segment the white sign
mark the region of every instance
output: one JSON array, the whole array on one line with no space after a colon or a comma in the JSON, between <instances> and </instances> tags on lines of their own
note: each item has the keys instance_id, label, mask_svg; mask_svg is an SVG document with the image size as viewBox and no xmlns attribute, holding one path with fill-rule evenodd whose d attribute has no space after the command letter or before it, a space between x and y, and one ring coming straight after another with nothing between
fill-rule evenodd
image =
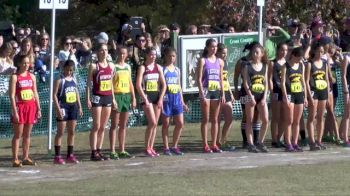
<instances>
[{"instance_id":1,"label":"white sign","mask_svg":"<svg viewBox=\"0 0 350 196\"><path fill-rule=\"evenodd\" d=\"M68 9L68 6L69 0L38 0L40 1L39 5L39 9L53 9L53 5L55 8L56 9Z\"/></svg>"},{"instance_id":2,"label":"white sign","mask_svg":"<svg viewBox=\"0 0 350 196\"><path fill-rule=\"evenodd\" d=\"M257 6L264 6L265 4L265 0L257 0Z\"/></svg>"}]
</instances>

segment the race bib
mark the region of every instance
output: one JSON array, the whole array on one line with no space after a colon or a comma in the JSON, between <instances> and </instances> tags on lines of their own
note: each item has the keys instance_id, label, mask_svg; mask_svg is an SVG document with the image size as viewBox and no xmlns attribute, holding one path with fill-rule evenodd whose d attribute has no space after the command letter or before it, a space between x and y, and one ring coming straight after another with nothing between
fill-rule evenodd
<instances>
[{"instance_id":1,"label":"race bib","mask_svg":"<svg viewBox=\"0 0 350 196\"><path fill-rule=\"evenodd\" d=\"M265 89L265 85L263 84L253 84L251 90L256 93L263 93Z\"/></svg>"},{"instance_id":2,"label":"race bib","mask_svg":"<svg viewBox=\"0 0 350 196\"><path fill-rule=\"evenodd\" d=\"M168 84L168 91L173 94L177 94L179 92L180 88L178 84Z\"/></svg>"},{"instance_id":3,"label":"race bib","mask_svg":"<svg viewBox=\"0 0 350 196\"><path fill-rule=\"evenodd\" d=\"M32 100L33 98L33 93L32 89L28 89L24 90L21 90L20 95L21 93L21 99L25 101Z\"/></svg>"},{"instance_id":4,"label":"race bib","mask_svg":"<svg viewBox=\"0 0 350 196\"><path fill-rule=\"evenodd\" d=\"M154 80L150 80L146 82L146 91L151 92L158 91L158 81Z\"/></svg>"},{"instance_id":5,"label":"race bib","mask_svg":"<svg viewBox=\"0 0 350 196\"><path fill-rule=\"evenodd\" d=\"M316 88L318 90L323 90L327 88L327 86L328 86L326 81L324 80L315 80Z\"/></svg>"},{"instance_id":6,"label":"race bib","mask_svg":"<svg viewBox=\"0 0 350 196\"><path fill-rule=\"evenodd\" d=\"M214 91L219 90L219 85L220 87L219 81L217 81L209 80L208 85L208 90L210 91Z\"/></svg>"},{"instance_id":7,"label":"race bib","mask_svg":"<svg viewBox=\"0 0 350 196\"><path fill-rule=\"evenodd\" d=\"M224 81L223 83L223 87L224 91L229 91L230 86L228 81Z\"/></svg>"},{"instance_id":8,"label":"race bib","mask_svg":"<svg viewBox=\"0 0 350 196\"><path fill-rule=\"evenodd\" d=\"M110 80L101 80L100 83L100 91L110 91L112 88L111 89L112 85L112 81Z\"/></svg>"},{"instance_id":9,"label":"race bib","mask_svg":"<svg viewBox=\"0 0 350 196\"><path fill-rule=\"evenodd\" d=\"M100 97L98 96L93 95L92 98L92 103L98 104L100 101Z\"/></svg>"},{"instance_id":10,"label":"race bib","mask_svg":"<svg viewBox=\"0 0 350 196\"><path fill-rule=\"evenodd\" d=\"M75 103L77 100L77 96L76 92L67 92L66 95L66 103Z\"/></svg>"},{"instance_id":11,"label":"race bib","mask_svg":"<svg viewBox=\"0 0 350 196\"><path fill-rule=\"evenodd\" d=\"M302 84L299 82L292 82L291 85L291 92L294 93L298 93L302 92Z\"/></svg>"}]
</instances>

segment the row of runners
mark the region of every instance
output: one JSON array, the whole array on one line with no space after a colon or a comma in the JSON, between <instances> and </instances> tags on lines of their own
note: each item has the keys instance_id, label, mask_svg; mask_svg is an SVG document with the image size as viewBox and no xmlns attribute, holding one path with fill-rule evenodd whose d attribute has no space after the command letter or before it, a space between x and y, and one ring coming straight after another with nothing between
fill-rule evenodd
<instances>
[{"instance_id":1,"label":"row of runners","mask_svg":"<svg viewBox=\"0 0 350 196\"><path fill-rule=\"evenodd\" d=\"M308 115L307 126L310 150L327 149L322 142L323 130L323 116L327 105L328 115L333 124L334 135L349 147L347 131L349 122L349 110L348 84L350 73L347 68L350 61L349 57L343 56L320 42L315 42L312 47L308 46L305 51L301 48L295 48L288 53L288 45L284 43L278 45L276 60L268 62L264 48L258 43L250 43L245 47L251 52L236 63L235 78L242 77L243 81L239 94L234 96L227 78L228 70L226 59L227 47L213 39L208 39L197 68L197 81L202 113L201 131L204 153L219 153L223 150L234 150L233 146L228 145L227 138L232 122L232 102L239 97L243 108L242 131L243 143L250 152L269 152L264 143L269 120L266 99L270 90L272 105L272 134L273 146L278 146L283 134L287 152L303 151L298 144L299 134L299 125L304 107L308 107ZM133 157L125 149L126 126L130 108L136 108L135 89L141 98L141 105L147 119L147 127L145 133L145 154L150 157L156 157L160 155L153 149L159 117L162 116L162 124L163 154L168 155L184 155L178 145L184 123L183 112L189 110L183 99L180 83L180 71L175 65L176 51L170 47L165 50L164 66L156 64L157 49L151 47L146 50L146 58L144 64L138 68L135 88L132 81L130 65L125 62L128 53L127 48L122 46L118 48L118 58L116 64L107 62L108 49L106 44L99 44L97 48L97 61L89 65L86 93L86 103L92 114L93 124L90 134L91 161L98 161ZM14 136L12 140L13 167L37 164L29 157L30 135L34 122L41 117L41 112L35 76L28 71L30 60L26 55L20 55L14 60L18 71L11 76L9 90L12 112L12 119L14 130ZM54 164L79 163L73 152L75 127L78 116L83 114L76 82L73 76L74 62L69 60L64 63L62 76L56 80L54 86L54 102L57 120L57 133L55 139L55 153ZM337 64L343 68L343 87L345 111L341 125L341 134L339 134L333 108L332 94L334 79L331 71ZM111 118L111 127L109 132L110 146L110 154L106 157L101 151L103 144L105 126ZM67 142L68 146L66 160L61 155L61 139L66 128L68 133ZM168 131L171 117L175 124L171 148L168 141ZM224 117L225 123L221 134L218 134L220 110ZM20 162L18 152L21 137L23 137L23 158ZM207 126L211 123L212 144L208 144ZM115 150L117 127L119 144L118 152ZM316 118L317 138L314 137L314 122ZM310 51L311 57L305 58ZM306 135L302 133L302 139Z\"/></svg>"}]
</instances>

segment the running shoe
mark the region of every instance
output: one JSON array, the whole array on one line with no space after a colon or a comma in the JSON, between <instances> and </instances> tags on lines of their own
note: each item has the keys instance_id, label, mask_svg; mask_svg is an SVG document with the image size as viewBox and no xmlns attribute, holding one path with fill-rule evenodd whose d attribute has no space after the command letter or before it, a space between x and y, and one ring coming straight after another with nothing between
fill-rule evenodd
<instances>
[{"instance_id":1,"label":"running shoe","mask_svg":"<svg viewBox=\"0 0 350 196\"><path fill-rule=\"evenodd\" d=\"M124 152L119 152L118 154L119 158L124 159L128 159L135 158L135 157L131 155L126 151L122 151Z\"/></svg>"},{"instance_id":2,"label":"running shoe","mask_svg":"<svg viewBox=\"0 0 350 196\"><path fill-rule=\"evenodd\" d=\"M222 150L216 145L211 148L212 152L217 153L222 153Z\"/></svg>"},{"instance_id":3,"label":"running shoe","mask_svg":"<svg viewBox=\"0 0 350 196\"><path fill-rule=\"evenodd\" d=\"M66 161L68 163L78 164L79 162L79 160L74 156L76 155L70 154L71 155L67 156Z\"/></svg>"},{"instance_id":4,"label":"running shoe","mask_svg":"<svg viewBox=\"0 0 350 196\"><path fill-rule=\"evenodd\" d=\"M293 144L293 147L296 152L303 152L303 149L297 144Z\"/></svg>"},{"instance_id":5,"label":"running shoe","mask_svg":"<svg viewBox=\"0 0 350 196\"><path fill-rule=\"evenodd\" d=\"M271 147L274 148L286 148L287 146L281 142L279 141L277 142L271 142Z\"/></svg>"},{"instance_id":6,"label":"running shoe","mask_svg":"<svg viewBox=\"0 0 350 196\"><path fill-rule=\"evenodd\" d=\"M350 148L350 141L346 141L348 142L344 142L343 147Z\"/></svg>"},{"instance_id":7,"label":"running shoe","mask_svg":"<svg viewBox=\"0 0 350 196\"><path fill-rule=\"evenodd\" d=\"M110 159L114 160L118 160L119 158L118 153L114 152L111 152L110 155Z\"/></svg>"},{"instance_id":8,"label":"running shoe","mask_svg":"<svg viewBox=\"0 0 350 196\"><path fill-rule=\"evenodd\" d=\"M66 163L65 162L63 158L59 155L54 157L54 162L53 160L54 164L62 165Z\"/></svg>"},{"instance_id":9,"label":"running shoe","mask_svg":"<svg viewBox=\"0 0 350 196\"><path fill-rule=\"evenodd\" d=\"M248 145L247 150L248 148L248 152L257 153L259 152L256 147L255 145Z\"/></svg>"},{"instance_id":10,"label":"running shoe","mask_svg":"<svg viewBox=\"0 0 350 196\"><path fill-rule=\"evenodd\" d=\"M219 147L224 151L231 151L229 152L235 151L236 147L234 146L232 146L227 143L224 144Z\"/></svg>"},{"instance_id":11,"label":"running shoe","mask_svg":"<svg viewBox=\"0 0 350 196\"><path fill-rule=\"evenodd\" d=\"M344 146L344 141L340 139L336 139L335 143L338 145L342 146L343 144Z\"/></svg>"},{"instance_id":12,"label":"running shoe","mask_svg":"<svg viewBox=\"0 0 350 196\"><path fill-rule=\"evenodd\" d=\"M177 148L173 147L169 149L171 150L170 151L176 155L183 156L184 154L180 149L179 147L175 147Z\"/></svg>"},{"instance_id":13,"label":"running shoe","mask_svg":"<svg viewBox=\"0 0 350 196\"><path fill-rule=\"evenodd\" d=\"M258 143L256 147L257 149L264 153L265 153L269 152L266 146L262 143Z\"/></svg>"},{"instance_id":14,"label":"running shoe","mask_svg":"<svg viewBox=\"0 0 350 196\"><path fill-rule=\"evenodd\" d=\"M295 150L291 144L289 145L287 145L285 149L286 152L295 152Z\"/></svg>"},{"instance_id":15,"label":"running shoe","mask_svg":"<svg viewBox=\"0 0 350 196\"><path fill-rule=\"evenodd\" d=\"M14 160L12 164L12 167L22 167L23 166L21 162L18 160Z\"/></svg>"},{"instance_id":16,"label":"running shoe","mask_svg":"<svg viewBox=\"0 0 350 196\"><path fill-rule=\"evenodd\" d=\"M326 150L328 148L322 143L317 143L317 144L320 148L322 150Z\"/></svg>"},{"instance_id":17,"label":"running shoe","mask_svg":"<svg viewBox=\"0 0 350 196\"><path fill-rule=\"evenodd\" d=\"M243 141L242 144L242 148L245 149L249 147L249 144L248 143Z\"/></svg>"},{"instance_id":18,"label":"running shoe","mask_svg":"<svg viewBox=\"0 0 350 196\"><path fill-rule=\"evenodd\" d=\"M151 149L146 149L145 151L145 155L149 157L153 157L151 158L155 157L155 156L152 151Z\"/></svg>"},{"instance_id":19,"label":"running shoe","mask_svg":"<svg viewBox=\"0 0 350 196\"><path fill-rule=\"evenodd\" d=\"M27 159L26 159L22 161L22 165L36 166L38 164L36 162L29 158Z\"/></svg>"},{"instance_id":20,"label":"running shoe","mask_svg":"<svg viewBox=\"0 0 350 196\"><path fill-rule=\"evenodd\" d=\"M172 156L172 154L169 148L165 148L163 151L163 154L168 156Z\"/></svg>"},{"instance_id":21,"label":"running shoe","mask_svg":"<svg viewBox=\"0 0 350 196\"><path fill-rule=\"evenodd\" d=\"M209 146L205 146L203 149L203 153L213 153L212 148L211 150Z\"/></svg>"},{"instance_id":22,"label":"running shoe","mask_svg":"<svg viewBox=\"0 0 350 196\"><path fill-rule=\"evenodd\" d=\"M111 160L110 159L110 158L106 156L101 152L97 152L101 158L105 161Z\"/></svg>"},{"instance_id":23,"label":"running shoe","mask_svg":"<svg viewBox=\"0 0 350 196\"><path fill-rule=\"evenodd\" d=\"M91 155L90 160L93 161L104 161L104 160L100 155L99 153L95 152L95 153Z\"/></svg>"},{"instance_id":24,"label":"running shoe","mask_svg":"<svg viewBox=\"0 0 350 196\"><path fill-rule=\"evenodd\" d=\"M155 149L151 149L152 152L155 157L159 157L161 155L154 150Z\"/></svg>"},{"instance_id":25,"label":"running shoe","mask_svg":"<svg viewBox=\"0 0 350 196\"><path fill-rule=\"evenodd\" d=\"M311 151L316 151L321 150L321 147L319 146L315 143L311 143L309 144L310 150Z\"/></svg>"}]
</instances>

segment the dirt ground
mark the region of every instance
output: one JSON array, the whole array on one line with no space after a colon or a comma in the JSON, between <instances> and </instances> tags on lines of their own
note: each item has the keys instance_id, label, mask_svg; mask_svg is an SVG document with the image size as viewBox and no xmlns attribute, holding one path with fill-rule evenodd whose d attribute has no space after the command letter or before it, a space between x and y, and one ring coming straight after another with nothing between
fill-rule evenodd
<instances>
[{"instance_id":1,"label":"dirt ground","mask_svg":"<svg viewBox=\"0 0 350 196\"><path fill-rule=\"evenodd\" d=\"M259 153L257 154L245 152L247 150L239 149L234 152L227 152L211 154L205 154L198 152L191 152L187 153L183 156L161 156L157 158L153 158L145 157L142 153L134 154L137 156L132 159L114 160L99 162L92 162L86 159L82 159L80 164L53 165L52 160L43 156L38 158L38 166L32 167L12 168L10 160L4 162L3 158L0 167L0 184L11 184L19 182L33 183L47 181L75 181L93 178L97 175L107 176L114 175L118 173L130 174L141 173L157 173L161 174L163 173L176 175L185 173L189 171L220 170L230 170L252 168L279 165L313 164L330 163L338 161L350 160L350 149L332 146L326 150L314 152L307 151L300 153L287 153L280 149L271 149L271 153Z\"/></svg>"}]
</instances>

